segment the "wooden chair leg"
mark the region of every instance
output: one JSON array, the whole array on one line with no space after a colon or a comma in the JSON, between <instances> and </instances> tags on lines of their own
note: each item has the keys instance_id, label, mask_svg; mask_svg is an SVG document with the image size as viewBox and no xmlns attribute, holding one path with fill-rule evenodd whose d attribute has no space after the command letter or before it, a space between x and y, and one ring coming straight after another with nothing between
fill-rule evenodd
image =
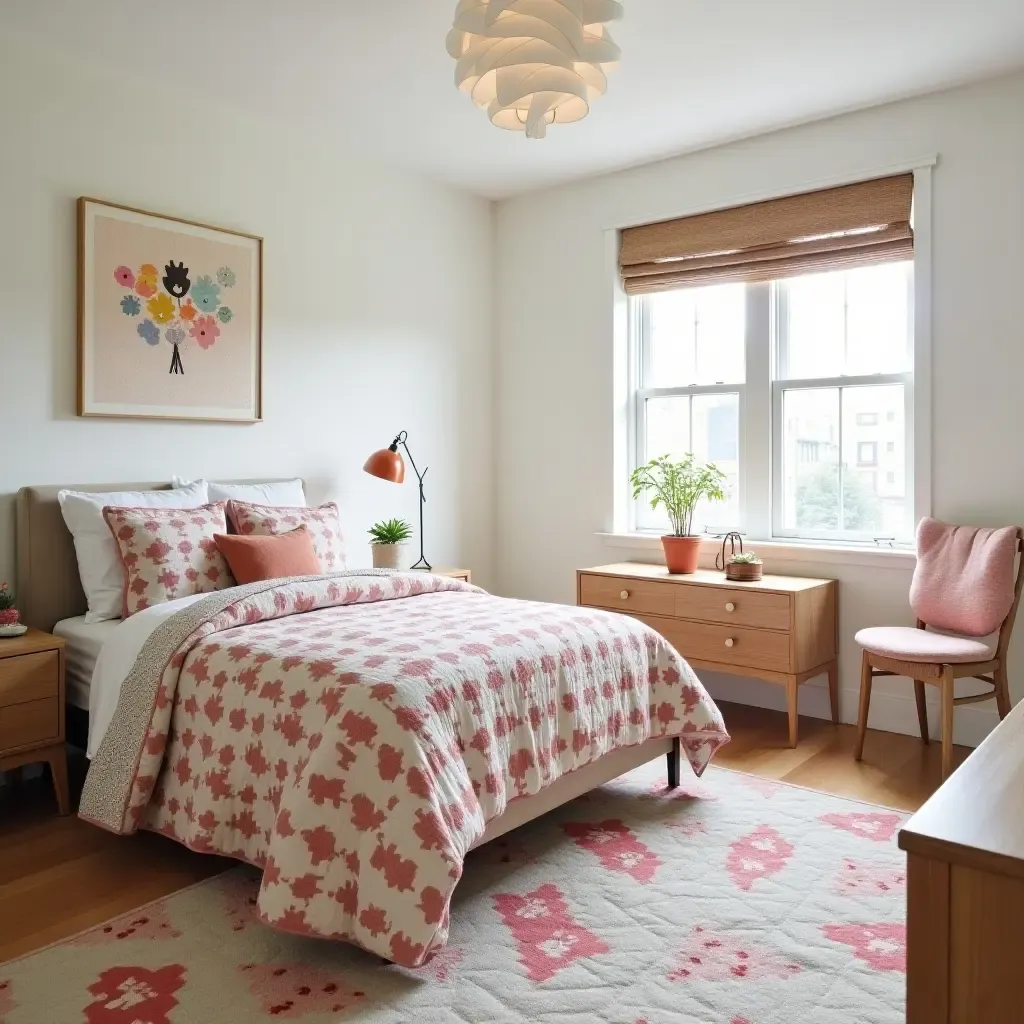
<instances>
[{"instance_id":1,"label":"wooden chair leg","mask_svg":"<svg viewBox=\"0 0 1024 1024\"><path fill-rule=\"evenodd\" d=\"M798 741L798 686L797 677L791 675L786 678L786 692L788 715L788 731L789 747L796 748Z\"/></svg>"},{"instance_id":2,"label":"wooden chair leg","mask_svg":"<svg viewBox=\"0 0 1024 1024\"><path fill-rule=\"evenodd\" d=\"M857 741L855 749L855 760L860 761L862 758L867 726L873 677L871 665L868 652L864 650L862 658L861 684L860 691Z\"/></svg>"},{"instance_id":3,"label":"wooden chair leg","mask_svg":"<svg viewBox=\"0 0 1024 1024\"><path fill-rule=\"evenodd\" d=\"M993 676L995 683L995 694L998 712L1001 719L1005 718L1011 709L1011 704L1008 685L1008 675L1005 667L1005 663L1001 662L998 668L994 671Z\"/></svg>"},{"instance_id":4,"label":"wooden chair leg","mask_svg":"<svg viewBox=\"0 0 1024 1024\"><path fill-rule=\"evenodd\" d=\"M942 719L941 742L942 746L941 759L941 777L944 782L952 771L952 757L955 689L952 667L946 666L943 671L941 682L941 697Z\"/></svg>"},{"instance_id":5,"label":"wooden chair leg","mask_svg":"<svg viewBox=\"0 0 1024 1024\"><path fill-rule=\"evenodd\" d=\"M832 720L835 725L840 723L838 661L832 661L828 668L828 681L830 708Z\"/></svg>"},{"instance_id":6,"label":"wooden chair leg","mask_svg":"<svg viewBox=\"0 0 1024 1024\"><path fill-rule=\"evenodd\" d=\"M926 745L930 743L927 711L925 683L920 680L914 680L915 694L919 723L922 741Z\"/></svg>"}]
</instances>

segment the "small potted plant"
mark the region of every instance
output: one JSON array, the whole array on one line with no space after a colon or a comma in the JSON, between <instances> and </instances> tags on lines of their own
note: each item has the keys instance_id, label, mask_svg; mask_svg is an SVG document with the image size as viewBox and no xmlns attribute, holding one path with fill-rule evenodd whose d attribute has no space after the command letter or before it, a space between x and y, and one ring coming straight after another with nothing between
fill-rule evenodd
<instances>
[{"instance_id":1,"label":"small potted plant","mask_svg":"<svg viewBox=\"0 0 1024 1024\"><path fill-rule=\"evenodd\" d=\"M15 606L15 598L6 582L0 582L0 636L21 635L27 628L20 624L20 617L19 612Z\"/></svg>"},{"instance_id":2,"label":"small potted plant","mask_svg":"<svg viewBox=\"0 0 1024 1024\"><path fill-rule=\"evenodd\" d=\"M375 524L369 531L371 538L374 568L399 569L405 543L412 535L412 528L405 520L393 519Z\"/></svg>"},{"instance_id":3,"label":"small potted plant","mask_svg":"<svg viewBox=\"0 0 1024 1024\"><path fill-rule=\"evenodd\" d=\"M673 534L661 537L669 573L686 574L695 572L698 565L701 537L692 534L692 523L695 510L701 499L720 501L726 500L722 485L726 475L713 464L699 465L691 452L680 461L675 461L668 455L657 458L633 471L630 478L634 500L646 492L651 492L650 504L653 510L662 505L669 516Z\"/></svg>"},{"instance_id":4,"label":"small potted plant","mask_svg":"<svg viewBox=\"0 0 1024 1024\"><path fill-rule=\"evenodd\" d=\"M763 573L763 561L755 552L740 552L730 556L726 564L726 578L733 581L757 581L762 579Z\"/></svg>"}]
</instances>

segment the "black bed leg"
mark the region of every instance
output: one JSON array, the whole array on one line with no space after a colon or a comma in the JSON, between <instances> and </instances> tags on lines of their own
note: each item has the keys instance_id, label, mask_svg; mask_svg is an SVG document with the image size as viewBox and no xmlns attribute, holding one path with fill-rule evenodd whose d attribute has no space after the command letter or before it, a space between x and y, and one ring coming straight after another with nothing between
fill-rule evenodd
<instances>
[{"instance_id":1,"label":"black bed leg","mask_svg":"<svg viewBox=\"0 0 1024 1024\"><path fill-rule=\"evenodd\" d=\"M668 789L676 789L680 783L680 772L681 742L679 737L675 737L672 742L672 749L667 755Z\"/></svg>"}]
</instances>

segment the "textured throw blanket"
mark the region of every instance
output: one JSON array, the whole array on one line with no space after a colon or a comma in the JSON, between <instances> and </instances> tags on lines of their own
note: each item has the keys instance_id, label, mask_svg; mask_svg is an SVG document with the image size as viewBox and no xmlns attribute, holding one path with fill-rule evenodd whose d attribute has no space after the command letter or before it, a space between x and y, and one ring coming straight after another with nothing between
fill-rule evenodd
<instances>
[{"instance_id":1,"label":"textured throw blanket","mask_svg":"<svg viewBox=\"0 0 1024 1024\"><path fill-rule=\"evenodd\" d=\"M496 598L468 584L431 575L351 573L253 584L214 594L175 614L153 632L122 688L114 720L91 765L81 803L81 817L121 834L151 828L198 850L239 858L264 869L258 907L263 920L279 929L350 941L401 965L418 966L447 941L450 897L461 875L464 855L512 799L537 793L562 776L613 750L663 736L680 736L686 757L698 775L727 736L719 712L685 662L660 636L632 618L598 611Z\"/></svg>"}]
</instances>

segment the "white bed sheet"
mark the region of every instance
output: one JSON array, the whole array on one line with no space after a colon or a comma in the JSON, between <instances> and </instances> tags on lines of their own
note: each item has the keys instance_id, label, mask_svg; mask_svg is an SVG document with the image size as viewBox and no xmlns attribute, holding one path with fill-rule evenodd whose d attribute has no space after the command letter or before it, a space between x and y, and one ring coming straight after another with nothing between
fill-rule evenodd
<instances>
[{"instance_id":1,"label":"white bed sheet","mask_svg":"<svg viewBox=\"0 0 1024 1024\"><path fill-rule=\"evenodd\" d=\"M97 750L113 718L123 683L130 673L140 652L151 634L161 623L178 611L209 595L201 594L182 598L141 611L124 620L107 621L83 627L73 626L71 632L77 636L75 642L80 654L84 653L84 631L89 630L90 646L94 643L101 627L105 629L97 654L94 658L87 698L89 714L89 729L87 755L91 760ZM64 620L57 626L65 626L82 620ZM70 672L71 652L69 647L68 662ZM59 633L68 641L68 632Z\"/></svg>"},{"instance_id":2,"label":"white bed sheet","mask_svg":"<svg viewBox=\"0 0 1024 1024\"><path fill-rule=\"evenodd\" d=\"M95 623L86 623L84 615L59 621L54 627L52 632L65 640L66 666L66 701L76 707L88 711L89 707L89 696L94 669L102 647L119 624L121 620L107 620Z\"/></svg>"}]
</instances>

